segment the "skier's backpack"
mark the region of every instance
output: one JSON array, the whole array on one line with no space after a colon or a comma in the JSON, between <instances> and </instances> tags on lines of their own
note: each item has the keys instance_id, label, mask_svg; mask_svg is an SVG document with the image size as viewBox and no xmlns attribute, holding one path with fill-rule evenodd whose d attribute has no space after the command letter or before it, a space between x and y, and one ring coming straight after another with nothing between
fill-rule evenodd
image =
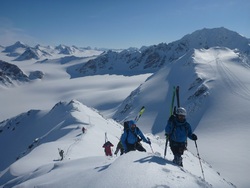
<instances>
[{"instance_id":1,"label":"skier's backpack","mask_svg":"<svg viewBox=\"0 0 250 188\"><path fill-rule=\"evenodd\" d=\"M133 120L128 120L130 121L125 121L123 127L124 125L124 131L128 130L129 129L129 125L132 125L137 123ZM137 127L137 126L136 125L136 127Z\"/></svg>"},{"instance_id":2,"label":"skier's backpack","mask_svg":"<svg viewBox=\"0 0 250 188\"><path fill-rule=\"evenodd\" d=\"M108 141L104 143L103 148L113 147L113 144L109 141Z\"/></svg>"},{"instance_id":3,"label":"skier's backpack","mask_svg":"<svg viewBox=\"0 0 250 188\"><path fill-rule=\"evenodd\" d=\"M125 121L124 124L124 131L128 130L129 128L129 121Z\"/></svg>"},{"instance_id":4,"label":"skier's backpack","mask_svg":"<svg viewBox=\"0 0 250 188\"><path fill-rule=\"evenodd\" d=\"M124 124L124 133L126 131L128 137L129 131L129 125L130 123L134 123L134 124L136 123L132 120L128 121L125 121ZM139 142L142 140L138 135L133 132L130 131L131 133L135 135L138 139L138 143ZM136 125L135 129L138 131L139 129ZM127 142L127 137L126 140Z\"/></svg>"}]
</instances>

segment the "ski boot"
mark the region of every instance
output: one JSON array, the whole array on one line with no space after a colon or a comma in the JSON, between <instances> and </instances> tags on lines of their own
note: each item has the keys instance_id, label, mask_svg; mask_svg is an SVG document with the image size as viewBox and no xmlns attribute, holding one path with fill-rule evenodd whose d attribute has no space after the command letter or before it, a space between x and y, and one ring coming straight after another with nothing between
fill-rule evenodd
<instances>
[{"instance_id":1,"label":"ski boot","mask_svg":"<svg viewBox=\"0 0 250 188\"><path fill-rule=\"evenodd\" d=\"M174 158L173 163L179 166L183 167L182 158L181 156L174 156Z\"/></svg>"}]
</instances>

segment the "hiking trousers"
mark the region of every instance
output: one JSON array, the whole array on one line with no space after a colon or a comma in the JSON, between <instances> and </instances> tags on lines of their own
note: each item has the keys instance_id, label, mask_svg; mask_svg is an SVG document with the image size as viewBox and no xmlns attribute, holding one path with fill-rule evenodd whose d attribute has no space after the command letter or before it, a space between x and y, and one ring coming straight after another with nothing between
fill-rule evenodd
<instances>
[{"instance_id":1,"label":"hiking trousers","mask_svg":"<svg viewBox=\"0 0 250 188\"><path fill-rule=\"evenodd\" d=\"M176 156L181 157L186 149L186 142L177 142L170 140L170 147L175 157Z\"/></svg>"},{"instance_id":2,"label":"hiking trousers","mask_svg":"<svg viewBox=\"0 0 250 188\"><path fill-rule=\"evenodd\" d=\"M142 145L140 142L136 142L135 144L131 144L127 143L127 152L132 151L133 151L137 150L142 152L146 152L146 150Z\"/></svg>"}]
</instances>

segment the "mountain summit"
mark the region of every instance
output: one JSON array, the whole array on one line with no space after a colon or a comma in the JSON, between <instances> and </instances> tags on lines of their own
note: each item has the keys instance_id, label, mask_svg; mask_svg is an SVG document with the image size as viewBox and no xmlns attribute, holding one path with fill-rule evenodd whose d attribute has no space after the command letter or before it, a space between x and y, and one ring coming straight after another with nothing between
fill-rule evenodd
<instances>
[{"instance_id":1,"label":"mountain summit","mask_svg":"<svg viewBox=\"0 0 250 188\"><path fill-rule=\"evenodd\" d=\"M190 34L186 35L181 39L180 40L175 42L176 43L184 43L191 48L199 49L203 48L207 49L213 47L226 47L230 49L235 50L234 49L242 51L242 52L250 54L250 50L249 41L247 38L242 36L236 32L227 29L223 27L219 28L209 29L205 28L201 30L198 30Z\"/></svg>"}]
</instances>

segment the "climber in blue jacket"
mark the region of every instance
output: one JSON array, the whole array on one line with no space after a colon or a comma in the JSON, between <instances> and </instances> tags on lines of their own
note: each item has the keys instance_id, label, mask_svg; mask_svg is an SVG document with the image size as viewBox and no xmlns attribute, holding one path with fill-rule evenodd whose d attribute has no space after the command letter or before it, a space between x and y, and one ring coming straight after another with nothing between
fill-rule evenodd
<instances>
[{"instance_id":1,"label":"climber in blue jacket","mask_svg":"<svg viewBox=\"0 0 250 188\"><path fill-rule=\"evenodd\" d=\"M128 122L128 126L125 130L124 128L124 132L121 137L121 141L124 149L125 154L126 153L130 151L138 150L139 151L146 152L146 150L142 145L140 142L142 140L146 143L151 144L150 140L145 138L145 137L141 131L136 125L135 121L131 120L129 121Z\"/></svg>"},{"instance_id":2,"label":"climber in blue jacket","mask_svg":"<svg viewBox=\"0 0 250 188\"><path fill-rule=\"evenodd\" d=\"M197 136L193 133L190 125L186 120L187 111L182 107L179 107L176 111L176 116L172 115L169 119L167 124L165 128L165 132L166 140L167 138L170 142L170 146L172 153L173 151L174 158L173 162L179 166L183 166L182 159L182 157L181 157L186 149L187 143L187 137L195 141L197 140Z\"/></svg>"}]
</instances>

